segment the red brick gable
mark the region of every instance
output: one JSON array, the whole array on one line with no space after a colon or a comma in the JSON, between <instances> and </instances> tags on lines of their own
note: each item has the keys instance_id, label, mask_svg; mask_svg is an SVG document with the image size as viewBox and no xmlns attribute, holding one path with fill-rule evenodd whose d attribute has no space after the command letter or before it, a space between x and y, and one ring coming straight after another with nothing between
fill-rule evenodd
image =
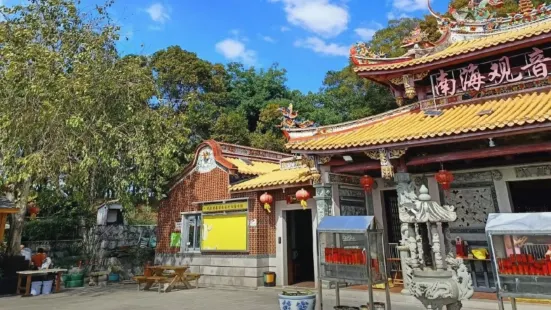
<instances>
[{"instance_id":1,"label":"red brick gable","mask_svg":"<svg viewBox=\"0 0 551 310\"><path fill-rule=\"evenodd\" d=\"M219 168L215 169L207 173L192 172L183 180L175 185L162 202L158 215L157 240L157 253L176 253L181 250L178 248L170 248L170 234L175 230L175 223L181 220L181 212L200 211L200 206L192 203L227 199L231 198L228 190L229 182L229 176L227 172Z\"/></svg>"}]
</instances>

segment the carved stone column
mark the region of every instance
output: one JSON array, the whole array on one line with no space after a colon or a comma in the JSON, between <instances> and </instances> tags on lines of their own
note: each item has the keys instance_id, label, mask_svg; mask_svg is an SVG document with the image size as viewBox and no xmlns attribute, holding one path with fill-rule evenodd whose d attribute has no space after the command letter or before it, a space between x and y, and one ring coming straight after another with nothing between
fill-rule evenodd
<instances>
[{"instance_id":1,"label":"carved stone column","mask_svg":"<svg viewBox=\"0 0 551 310\"><path fill-rule=\"evenodd\" d=\"M400 255L400 261L402 270L402 274L404 285L404 289L400 292L405 295L411 295L410 288L413 272L412 267L418 267L416 256L417 254L413 228L409 224L401 222L401 231L402 239L398 248ZM410 186L411 180L410 174L401 172L399 172L394 175L394 179L398 196L399 207L408 202L407 199L412 189ZM411 259L414 265L408 263Z\"/></svg>"},{"instance_id":2,"label":"carved stone column","mask_svg":"<svg viewBox=\"0 0 551 310\"><path fill-rule=\"evenodd\" d=\"M404 295L411 295L411 293L409 289L412 273L411 271L411 267L406 263L410 258L409 248L407 246L401 245L397 247L400 257L400 262L402 271L403 285L404 287L401 292Z\"/></svg>"},{"instance_id":3,"label":"carved stone column","mask_svg":"<svg viewBox=\"0 0 551 310\"><path fill-rule=\"evenodd\" d=\"M328 215L331 216L332 214L332 195L331 197L332 189L330 184L314 184L313 187L315 188L316 196L313 197L316 201L317 216L318 224L322 220L324 216Z\"/></svg>"}]
</instances>

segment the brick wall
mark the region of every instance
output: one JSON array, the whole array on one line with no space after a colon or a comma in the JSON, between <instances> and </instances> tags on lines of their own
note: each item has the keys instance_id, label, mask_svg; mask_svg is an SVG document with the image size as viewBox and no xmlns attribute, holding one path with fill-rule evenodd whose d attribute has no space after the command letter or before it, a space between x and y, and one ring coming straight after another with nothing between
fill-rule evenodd
<instances>
[{"instance_id":1,"label":"brick wall","mask_svg":"<svg viewBox=\"0 0 551 310\"><path fill-rule=\"evenodd\" d=\"M181 248L170 248L170 235L174 230L175 222L179 222L181 218L180 212L199 211L199 206L192 202L201 202L226 199L230 198L228 189L229 183L229 178L228 173L219 168L217 168L209 172L201 174L194 171L172 189L167 195L168 196L162 203L158 215L157 242L156 253L178 253Z\"/></svg>"},{"instance_id":2,"label":"brick wall","mask_svg":"<svg viewBox=\"0 0 551 310\"><path fill-rule=\"evenodd\" d=\"M179 253L180 248L170 248L170 235L174 230L175 223L181 220L180 212L200 211L200 206L192 203L227 199L232 198L249 198L249 221L256 219L257 227L249 227L249 255L276 255L276 232L275 201L285 200L286 195L294 195L299 188L286 189L284 194L282 189L269 191L274 199L270 214L265 210L259 200L264 191L234 194L230 195L228 190L229 182L229 177L227 172L217 168L207 173L200 174L196 172L191 173L187 178L175 186L167 195L168 196L161 204L158 216L157 241L157 253ZM307 188L313 198L313 187Z\"/></svg>"}]
</instances>

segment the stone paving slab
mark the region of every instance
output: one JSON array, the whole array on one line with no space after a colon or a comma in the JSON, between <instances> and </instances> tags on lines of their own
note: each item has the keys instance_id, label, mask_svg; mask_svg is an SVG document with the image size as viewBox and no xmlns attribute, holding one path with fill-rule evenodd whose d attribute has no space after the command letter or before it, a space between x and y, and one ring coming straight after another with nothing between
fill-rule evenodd
<instances>
[{"instance_id":1,"label":"stone paving slab","mask_svg":"<svg viewBox=\"0 0 551 310\"><path fill-rule=\"evenodd\" d=\"M178 290L168 293L159 293L155 290L145 292L136 290L135 285L118 286L114 285L102 288L87 288L66 290L57 294L23 298L18 296L0 298L0 309L13 310L47 309L66 310L86 310L99 309L103 310L168 309L203 310L216 310L220 309L231 310L278 310L277 297L279 290L260 289L256 290L212 289L203 288L187 290ZM341 304L356 306L367 301L367 292L347 291L343 290L341 296ZM413 302L409 299L402 299L397 296L393 295L392 310L417 310L423 309L417 301ZM462 309L469 310L476 310L497 309L497 302L470 302ZM324 310L331 310L335 303L334 293L328 292L324 296ZM537 306L521 304L518 309L525 310L539 310L550 309L549 305ZM384 301L384 295L377 294L375 300Z\"/></svg>"}]
</instances>

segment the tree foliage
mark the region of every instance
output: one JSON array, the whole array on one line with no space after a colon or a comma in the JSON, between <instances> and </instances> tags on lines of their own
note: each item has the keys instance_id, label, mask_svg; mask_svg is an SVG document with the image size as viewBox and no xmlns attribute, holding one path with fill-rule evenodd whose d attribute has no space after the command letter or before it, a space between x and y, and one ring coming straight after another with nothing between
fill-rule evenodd
<instances>
[{"instance_id":1,"label":"tree foliage","mask_svg":"<svg viewBox=\"0 0 551 310\"><path fill-rule=\"evenodd\" d=\"M387 27L379 30L375 33L370 43L373 50L384 54L388 57L395 57L402 56L407 50L401 47L404 39L410 36L411 32L419 25L420 20L413 18L403 18L398 20L389 20Z\"/></svg>"},{"instance_id":2,"label":"tree foliage","mask_svg":"<svg viewBox=\"0 0 551 310\"><path fill-rule=\"evenodd\" d=\"M0 81L0 130L1 178L21 211L13 216L9 245L14 252L18 251L27 203L32 192L44 184L54 188L69 188L81 198L79 202L90 207L102 199L114 196L126 201L137 197L148 198L160 194L164 180L178 169L179 145L186 142L187 129L182 127L186 115L175 112L172 106L160 105L153 109L148 105L148 100L157 93L152 73L139 57L119 58L115 45L118 38L117 27L111 25L104 7L98 7L93 15L88 16L79 11L75 3L68 0L36 0L27 4L0 8L5 20L0 26Z\"/></svg>"}]
</instances>

